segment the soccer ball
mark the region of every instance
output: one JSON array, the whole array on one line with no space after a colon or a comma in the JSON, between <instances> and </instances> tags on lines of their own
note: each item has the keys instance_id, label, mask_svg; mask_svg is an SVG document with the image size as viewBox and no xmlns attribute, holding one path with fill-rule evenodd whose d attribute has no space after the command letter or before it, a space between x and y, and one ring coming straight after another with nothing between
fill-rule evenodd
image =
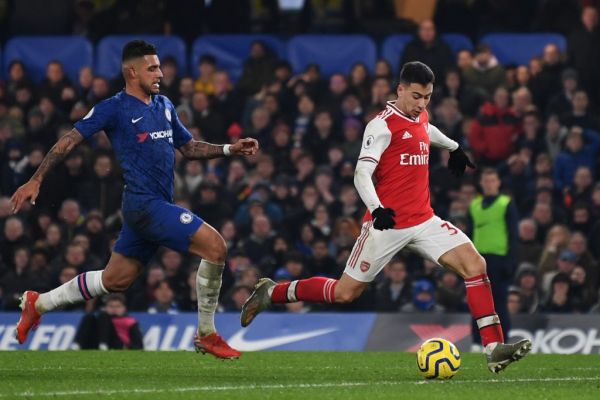
<instances>
[{"instance_id":1,"label":"soccer ball","mask_svg":"<svg viewBox=\"0 0 600 400\"><path fill-rule=\"evenodd\" d=\"M417 352L417 365L420 372L426 379L451 379L458 371L461 364L460 355L455 345L447 340L440 338L431 338L423 343Z\"/></svg>"}]
</instances>

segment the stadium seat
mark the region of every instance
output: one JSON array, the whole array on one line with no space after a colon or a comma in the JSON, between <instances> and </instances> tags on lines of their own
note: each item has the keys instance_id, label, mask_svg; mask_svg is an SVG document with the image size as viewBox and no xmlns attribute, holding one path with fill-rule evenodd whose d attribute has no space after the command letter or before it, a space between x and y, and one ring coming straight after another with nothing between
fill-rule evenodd
<instances>
[{"instance_id":1,"label":"stadium seat","mask_svg":"<svg viewBox=\"0 0 600 400\"><path fill-rule=\"evenodd\" d=\"M256 34L258 35L203 35L193 42L190 60L191 62L190 69L193 77L198 77L197 64L201 56L207 54L213 55L217 60L217 67L229 72L231 79L235 81L241 76L244 61L248 58L251 44L256 41L262 41L273 51L280 57L285 57L285 45L283 41L274 36Z\"/></svg>"},{"instance_id":2,"label":"stadium seat","mask_svg":"<svg viewBox=\"0 0 600 400\"><path fill-rule=\"evenodd\" d=\"M135 39L141 39L151 43L156 46L159 57L162 59L169 55L174 57L177 61L180 75L185 75L188 71L188 67L185 42L180 38L176 36L156 35L111 35L103 38L98 44L96 50L96 73L107 78L113 78L119 74L121 70L121 59L123 46L128 42Z\"/></svg>"},{"instance_id":3,"label":"stadium seat","mask_svg":"<svg viewBox=\"0 0 600 400\"><path fill-rule=\"evenodd\" d=\"M85 66L93 66L93 51L91 43L84 38L73 36L32 36L30 37L15 37L9 40L6 44L3 57L4 65L4 75L8 76L8 67L11 62L18 59L24 62L27 67L27 73L34 82L39 82L45 78L47 63L52 60L57 60L61 62L68 77L75 83L78 79L79 70Z\"/></svg>"},{"instance_id":4,"label":"stadium seat","mask_svg":"<svg viewBox=\"0 0 600 400\"><path fill-rule=\"evenodd\" d=\"M392 70L395 74L399 72L399 67L400 59L402 55L407 44L413 39L413 35L407 34L396 34L394 35L387 36L382 45L381 50L381 57L388 61L392 65Z\"/></svg>"},{"instance_id":5,"label":"stadium seat","mask_svg":"<svg viewBox=\"0 0 600 400\"><path fill-rule=\"evenodd\" d=\"M505 65L510 64L527 65L532 57L542 55L544 46L551 43L557 44L561 52L566 52L566 40L563 35L555 33L530 33L524 34L502 33L494 33L483 36L481 42L489 45L501 64Z\"/></svg>"},{"instance_id":6,"label":"stadium seat","mask_svg":"<svg viewBox=\"0 0 600 400\"><path fill-rule=\"evenodd\" d=\"M372 39L364 35L297 35L288 41L288 60L291 64L295 73L302 71L309 63L316 63L320 65L322 74L328 76L336 72L348 73L354 64L358 62L364 62L370 71L373 71L376 59L376 46Z\"/></svg>"},{"instance_id":7,"label":"stadium seat","mask_svg":"<svg viewBox=\"0 0 600 400\"><path fill-rule=\"evenodd\" d=\"M447 43L451 49L455 56L460 50L467 50L472 51L474 48L472 41L466 36L462 34L454 33L445 33L441 35L443 41Z\"/></svg>"}]
</instances>

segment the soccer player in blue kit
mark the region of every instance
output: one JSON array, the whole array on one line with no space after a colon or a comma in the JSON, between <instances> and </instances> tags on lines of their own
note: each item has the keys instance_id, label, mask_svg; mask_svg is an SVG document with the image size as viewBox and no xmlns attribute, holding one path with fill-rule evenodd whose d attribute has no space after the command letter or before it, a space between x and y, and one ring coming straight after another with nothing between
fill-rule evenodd
<instances>
[{"instance_id":1,"label":"soccer player in blue kit","mask_svg":"<svg viewBox=\"0 0 600 400\"><path fill-rule=\"evenodd\" d=\"M214 324L214 314L217 304L227 249L224 240L216 230L188 210L173 204L174 165L176 148L188 159L207 159L232 155L252 155L258 151L258 142L251 138L242 139L231 145L217 145L195 140L179 120L173 104L165 96L159 95L162 74L155 46L140 40L134 40L124 46L122 57L122 71L126 85L124 90L98 104L52 147L31 179L17 190L12 198L13 212L18 212L24 202L30 200L34 205L42 181L50 169L62 161L69 152L82 141L102 130L106 132L123 171L125 183L122 207L124 224L105 270L84 272L65 284L46 293L26 291L21 300L21 317L16 328L16 337L19 343L24 343L30 330L40 324L41 314L67 305L83 301L112 292L125 291L141 272L160 245L201 257L196 279L199 324L194 344L197 351L228 359L238 358L240 353L228 345L216 331Z\"/></svg>"}]
</instances>

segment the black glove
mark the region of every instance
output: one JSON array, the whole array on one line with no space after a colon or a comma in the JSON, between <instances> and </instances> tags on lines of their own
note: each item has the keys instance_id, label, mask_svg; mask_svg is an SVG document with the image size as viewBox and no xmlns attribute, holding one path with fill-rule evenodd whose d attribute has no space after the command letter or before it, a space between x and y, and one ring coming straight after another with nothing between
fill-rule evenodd
<instances>
[{"instance_id":1,"label":"black glove","mask_svg":"<svg viewBox=\"0 0 600 400\"><path fill-rule=\"evenodd\" d=\"M372 216L374 220L373 227L378 230L383 230L390 229L394 228L395 224L394 216L396 215L394 209L388 208L379 207L372 212Z\"/></svg>"},{"instance_id":2,"label":"black glove","mask_svg":"<svg viewBox=\"0 0 600 400\"><path fill-rule=\"evenodd\" d=\"M454 151L450 152L450 156L448 162L448 167L452 174L459 178L463 176L466 166L475 169L476 167L464 152L460 146Z\"/></svg>"}]
</instances>

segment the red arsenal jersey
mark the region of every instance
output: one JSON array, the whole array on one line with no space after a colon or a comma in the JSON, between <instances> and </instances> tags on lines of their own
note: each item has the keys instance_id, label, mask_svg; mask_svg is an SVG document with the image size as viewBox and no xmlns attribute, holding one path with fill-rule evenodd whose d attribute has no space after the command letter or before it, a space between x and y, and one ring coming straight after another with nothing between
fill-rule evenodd
<instances>
[{"instance_id":1,"label":"red arsenal jersey","mask_svg":"<svg viewBox=\"0 0 600 400\"><path fill-rule=\"evenodd\" d=\"M395 228L408 228L419 224L431 218L434 214L430 202L429 179L429 158L430 140L428 132L428 115L426 111L422 113L414 120L404 115L394 106L393 102L388 102L387 107L374 118L366 127L359 159L378 163L374 173L376 192L383 207L394 209L396 214L395 219L396 223ZM372 219L368 210L363 221L368 221Z\"/></svg>"}]
</instances>

